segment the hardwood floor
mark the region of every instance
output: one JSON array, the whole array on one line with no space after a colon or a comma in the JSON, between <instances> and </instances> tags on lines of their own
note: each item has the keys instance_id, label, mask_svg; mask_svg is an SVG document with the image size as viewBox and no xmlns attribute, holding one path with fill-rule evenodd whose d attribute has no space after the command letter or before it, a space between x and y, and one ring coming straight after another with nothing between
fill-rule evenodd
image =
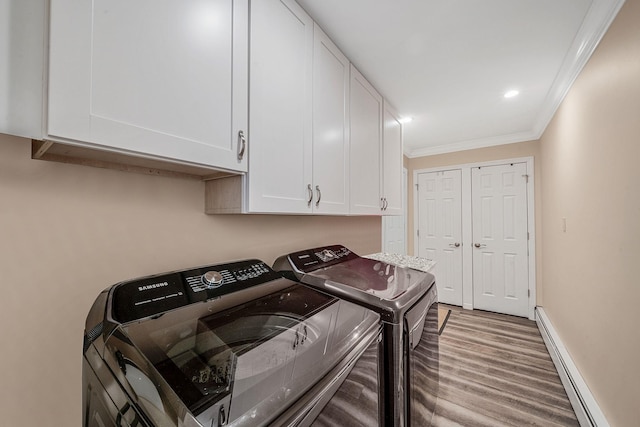
<instances>
[{"instance_id":1,"label":"hardwood floor","mask_svg":"<svg viewBox=\"0 0 640 427\"><path fill-rule=\"evenodd\" d=\"M560 380L535 323L527 319L475 310L471 311L455 307L440 305L453 310L440 338L440 389L432 424L438 427L461 426L467 427L532 426L575 426L579 425Z\"/></svg>"}]
</instances>

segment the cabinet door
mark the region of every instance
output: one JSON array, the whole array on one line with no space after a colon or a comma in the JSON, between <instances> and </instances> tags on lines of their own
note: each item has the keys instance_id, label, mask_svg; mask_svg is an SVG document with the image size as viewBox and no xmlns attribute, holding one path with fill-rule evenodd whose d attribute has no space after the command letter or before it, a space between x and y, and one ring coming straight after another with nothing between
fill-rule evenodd
<instances>
[{"instance_id":1,"label":"cabinet door","mask_svg":"<svg viewBox=\"0 0 640 427\"><path fill-rule=\"evenodd\" d=\"M139 155L156 157L241 171L246 171L246 156L239 161L239 131L247 132L247 100L248 0L167 0L160 3L154 0L53 0L51 7L48 133L52 139Z\"/></svg>"},{"instance_id":2,"label":"cabinet door","mask_svg":"<svg viewBox=\"0 0 640 427\"><path fill-rule=\"evenodd\" d=\"M315 195L313 207L315 213L349 214L349 74L349 62L345 55L337 48L319 26L315 25L314 32L313 93L313 184Z\"/></svg>"},{"instance_id":3,"label":"cabinet door","mask_svg":"<svg viewBox=\"0 0 640 427\"><path fill-rule=\"evenodd\" d=\"M250 54L250 124L251 136L250 169L248 177L248 210L252 212L311 213L312 165L312 105L313 21L294 0L260 0L251 3Z\"/></svg>"},{"instance_id":4,"label":"cabinet door","mask_svg":"<svg viewBox=\"0 0 640 427\"><path fill-rule=\"evenodd\" d=\"M381 214L381 154L382 132L382 98L369 82L351 65L350 104L350 193L350 214Z\"/></svg>"},{"instance_id":5,"label":"cabinet door","mask_svg":"<svg viewBox=\"0 0 640 427\"><path fill-rule=\"evenodd\" d=\"M382 158L383 170L383 175L382 196L384 199L383 215L398 215L402 214L402 179L403 157L402 146L402 125L399 121L399 116L391 106L385 100L384 104L383 129L383 154Z\"/></svg>"},{"instance_id":6,"label":"cabinet door","mask_svg":"<svg viewBox=\"0 0 640 427\"><path fill-rule=\"evenodd\" d=\"M42 139L43 76L46 39L45 33L46 23L46 1L0 0L0 26L2 33L0 37L0 83L0 132L13 135L36 139Z\"/></svg>"}]
</instances>

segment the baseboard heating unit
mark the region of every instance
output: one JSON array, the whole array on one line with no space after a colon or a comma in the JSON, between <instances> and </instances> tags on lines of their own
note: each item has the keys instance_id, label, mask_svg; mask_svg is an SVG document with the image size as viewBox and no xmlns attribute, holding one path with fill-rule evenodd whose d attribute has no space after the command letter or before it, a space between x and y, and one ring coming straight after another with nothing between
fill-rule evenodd
<instances>
[{"instance_id":1,"label":"baseboard heating unit","mask_svg":"<svg viewBox=\"0 0 640 427\"><path fill-rule=\"evenodd\" d=\"M536 307L536 322L543 339L557 370L563 385L566 391L581 427L609 427L609 424L573 361L548 317L542 307Z\"/></svg>"}]
</instances>

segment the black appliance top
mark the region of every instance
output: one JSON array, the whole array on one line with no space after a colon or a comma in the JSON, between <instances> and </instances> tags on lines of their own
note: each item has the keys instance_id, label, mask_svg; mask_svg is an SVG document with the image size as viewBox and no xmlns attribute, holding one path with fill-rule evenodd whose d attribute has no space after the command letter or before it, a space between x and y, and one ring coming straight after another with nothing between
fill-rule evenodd
<instances>
[{"instance_id":1,"label":"black appliance top","mask_svg":"<svg viewBox=\"0 0 640 427\"><path fill-rule=\"evenodd\" d=\"M295 252L277 259L274 265L274 269L281 271L286 277L319 289L341 298L363 305L380 313L385 320L398 321L404 313L436 283L432 274L405 267L401 267L359 256L342 245L332 245Z\"/></svg>"}]
</instances>

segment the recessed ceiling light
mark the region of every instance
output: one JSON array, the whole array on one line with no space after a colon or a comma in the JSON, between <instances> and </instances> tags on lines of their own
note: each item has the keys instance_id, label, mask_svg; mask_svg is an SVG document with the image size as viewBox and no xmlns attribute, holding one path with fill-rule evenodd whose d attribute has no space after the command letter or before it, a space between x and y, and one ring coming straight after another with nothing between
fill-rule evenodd
<instances>
[{"instance_id":1,"label":"recessed ceiling light","mask_svg":"<svg viewBox=\"0 0 640 427\"><path fill-rule=\"evenodd\" d=\"M508 90L504 95L505 98L512 98L518 95L519 93L519 91L517 90Z\"/></svg>"},{"instance_id":2,"label":"recessed ceiling light","mask_svg":"<svg viewBox=\"0 0 640 427\"><path fill-rule=\"evenodd\" d=\"M403 117L398 120L398 121L403 124L411 122L414 119L411 117Z\"/></svg>"}]
</instances>

